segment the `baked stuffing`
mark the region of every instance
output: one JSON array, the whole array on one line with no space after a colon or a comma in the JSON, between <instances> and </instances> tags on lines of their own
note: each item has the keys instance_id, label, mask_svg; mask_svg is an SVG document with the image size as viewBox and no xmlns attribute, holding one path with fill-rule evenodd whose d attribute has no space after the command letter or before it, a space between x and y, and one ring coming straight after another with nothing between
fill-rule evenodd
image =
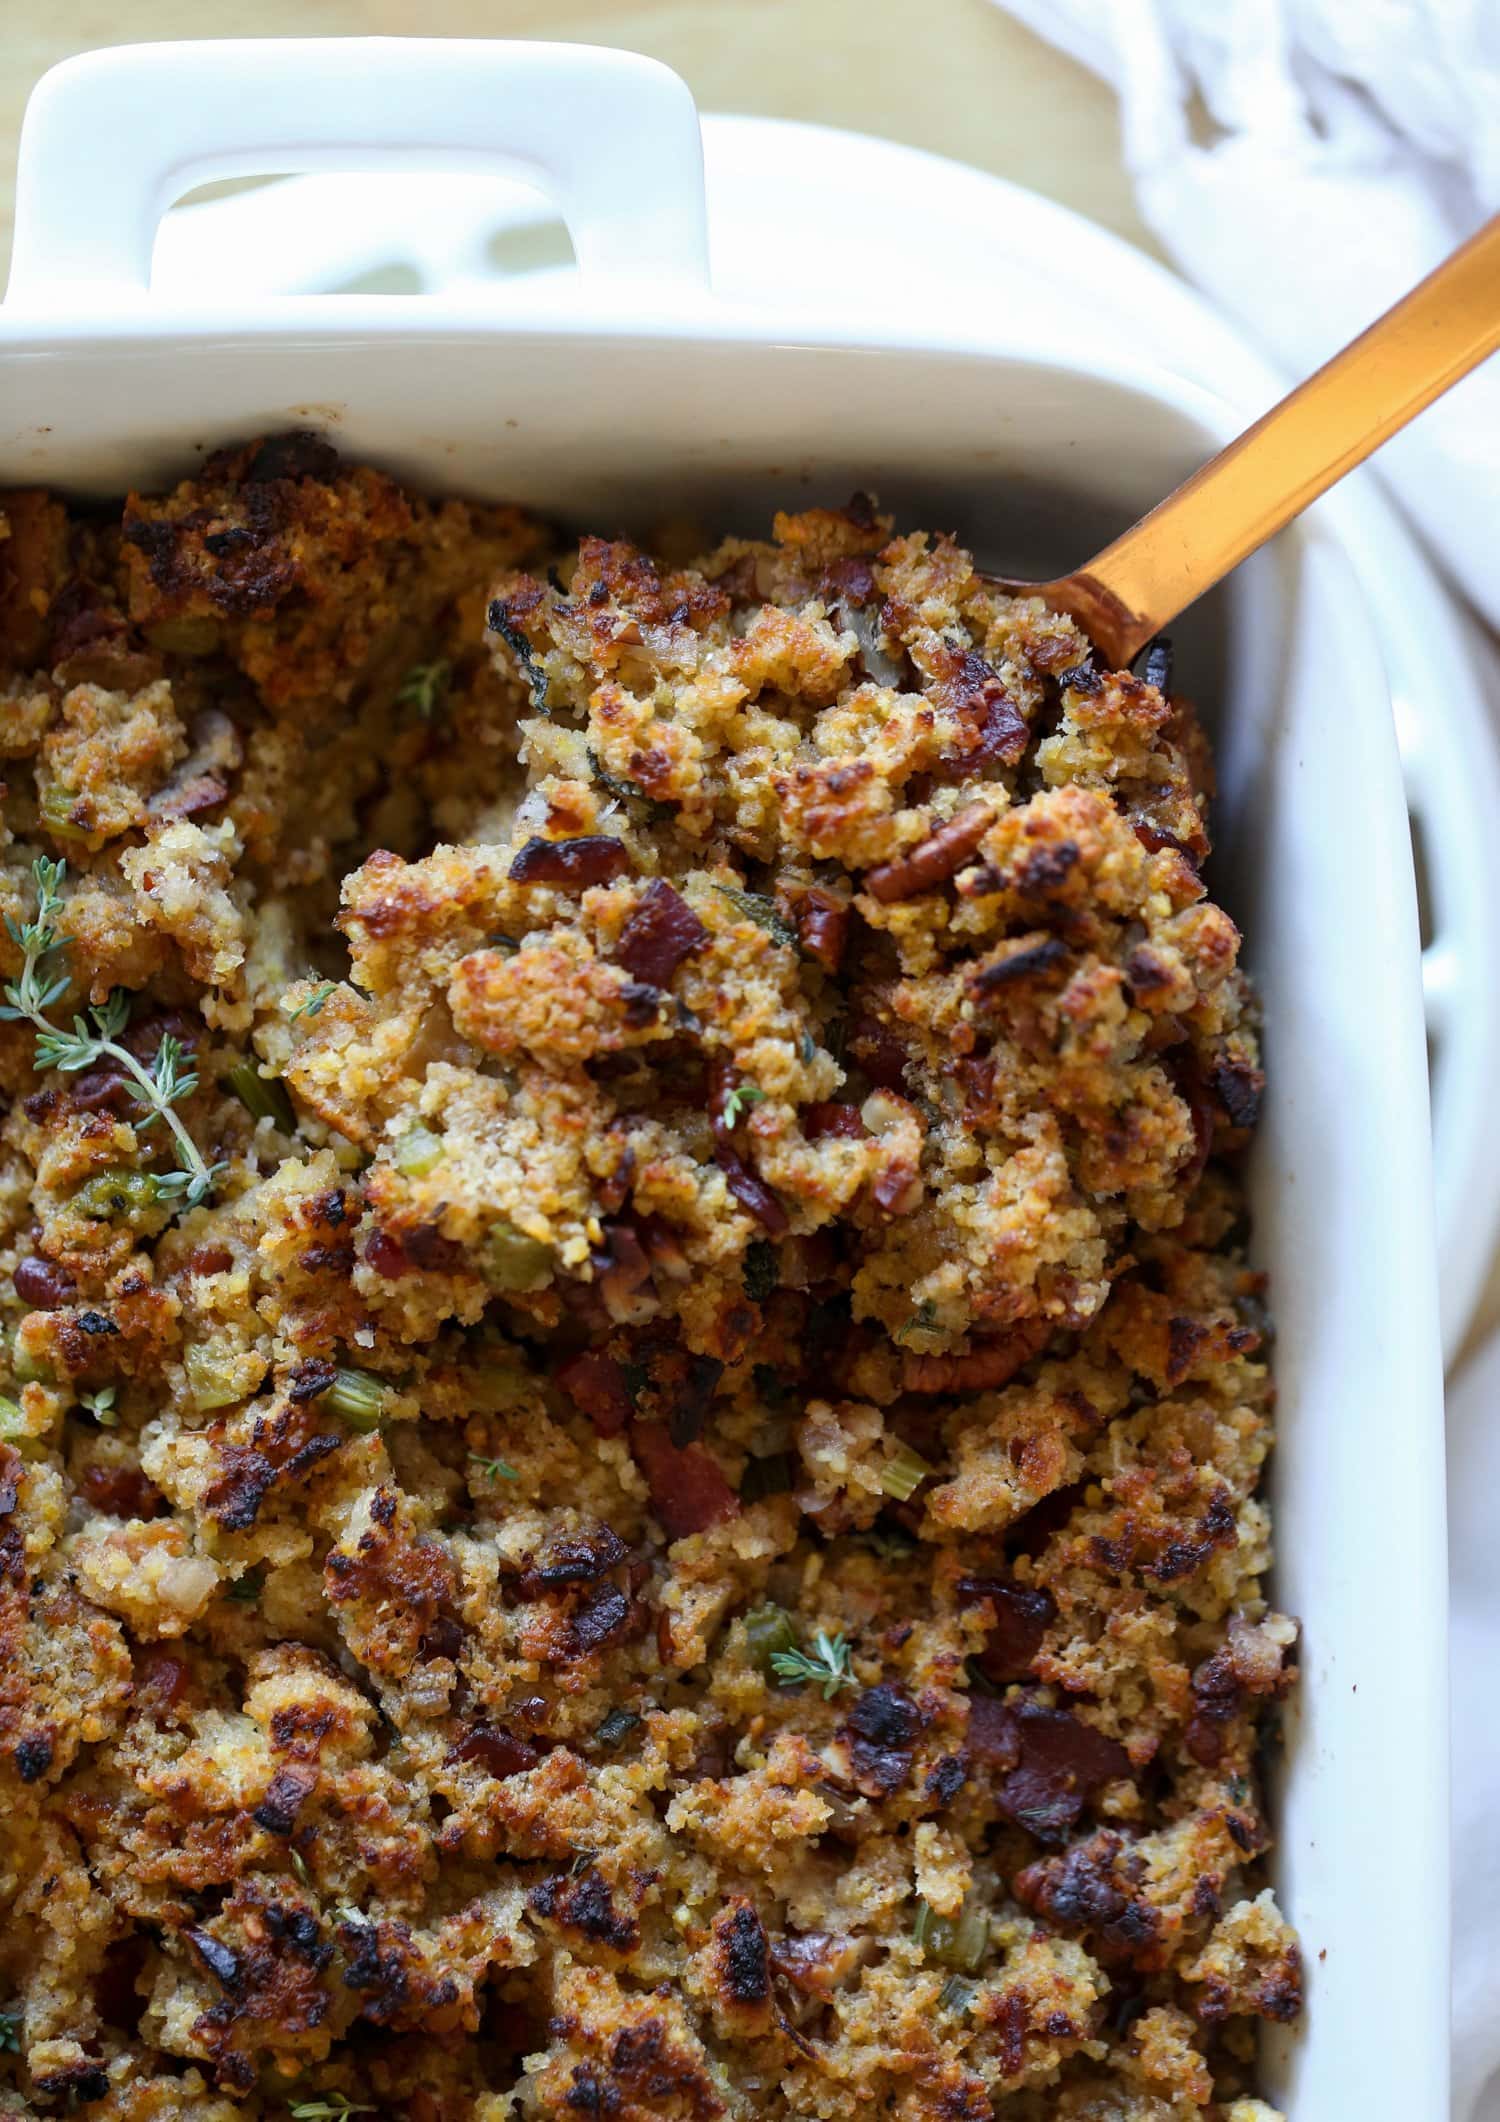
<instances>
[{"instance_id":1,"label":"baked stuffing","mask_svg":"<svg viewBox=\"0 0 1500 2122\"><path fill-rule=\"evenodd\" d=\"M950 538L899 534L862 496L685 563L593 536L571 549L519 511L422 498L300 434L221 452L178 489L104 513L14 493L0 518L4 1397L0 1402L0 2112L231 2122L244 2116L807 2122L1273 2122L1255 2093L1255 2023L1300 2011L1299 1949L1257 1869L1268 1843L1256 1757L1293 1675L1294 1624L1268 1609L1266 1325L1235 1173L1263 1085L1236 927L1204 890L1209 758L1160 647L1141 676L1100 669L1074 623L988 587Z\"/></svg>"}]
</instances>

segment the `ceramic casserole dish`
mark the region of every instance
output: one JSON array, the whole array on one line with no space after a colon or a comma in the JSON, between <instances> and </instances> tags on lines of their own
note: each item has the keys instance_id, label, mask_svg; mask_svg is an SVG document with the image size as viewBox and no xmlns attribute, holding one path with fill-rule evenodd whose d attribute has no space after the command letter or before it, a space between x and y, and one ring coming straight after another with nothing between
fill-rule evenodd
<instances>
[{"instance_id":1,"label":"ceramic casserole dish","mask_svg":"<svg viewBox=\"0 0 1500 2122\"><path fill-rule=\"evenodd\" d=\"M747 531L796 494L817 502L868 487L905 522L950 526L989 563L1041 576L1082 556L1166 491L1234 431L1234 415L1209 395L1136 359L1080 295L1062 311L1016 285L1014 342L986 356L947 343L912 259L905 332L840 328L833 284L825 330L778 315L773 255L764 306L716 303L708 282L696 113L676 77L633 56L564 46L368 41L129 47L68 62L38 88L25 123L13 281L0 320L0 481L103 496L178 479L218 444L292 426L322 427L342 450L431 488L512 500L579 524L642 529L670 511ZM1275 1886L1307 1954L1308 2008L1300 2028L1267 2041L1265 2093L1299 2122L1410 2122L1447 2113L1446 1667L1441 1393L1416 895L1395 738L1373 627L1332 527L1316 510L1181 627L1178 667L1207 714L1219 757L1215 890L1237 918L1265 1005L1269 1090L1252 1172L1256 1261L1269 1271L1278 1333L1277 1604L1303 1623L1302 1676L1277 1773ZM566 220L581 269L576 282L520 284L504 313L440 297L288 296L236 310L152 296L151 246L165 206L210 177L391 165L504 168L545 190Z\"/></svg>"}]
</instances>

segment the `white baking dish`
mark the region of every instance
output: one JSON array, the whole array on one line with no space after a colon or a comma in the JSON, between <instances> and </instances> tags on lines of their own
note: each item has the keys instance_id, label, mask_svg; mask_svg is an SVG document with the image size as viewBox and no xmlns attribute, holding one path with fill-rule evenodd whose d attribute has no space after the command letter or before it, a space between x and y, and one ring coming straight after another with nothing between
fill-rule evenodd
<instances>
[{"instance_id":1,"label":"white baking dish","mask_svg":"<svg viewBox=\"0 0 1500 2122\"><path fill-rule=\"evenodd\" d=\"M291 45L135 47L71 62L46 80L27 115L12 296L0 316L0 477L102 492L176 476L222 439L302 422L324 425L344 447L429 484L512 498L611 529L690 506L719 521L755 524L776 501L871 486L908 518L955 527L991 559L1046 572L1143 508L1227 436L1235 420L1218 401L1114 351L1088 298L1035 317L1018 285L1015 343L991 357L946 348L912 260L910 333L818 326L713 302L704 285L700 172L692 105L672 76L628 56L563 47L303 42ZM1254 1170L1258 1257L1271 1271L1280 1330L1279 1602L1304 1619L1304 1678L1281 1780L1277 1887L1309 1953L1307 2023L1267 2045L1267 2090L1300 2122L1426 2122L1446 2113L1446 1734L1441 1402L1417 921L1408 835L1388 698L1370 623L1331 525L1315 512L1182 629L1183 669L1216 721L1222 784L1217 882L1242 924L1267 1007L1271 1087ZM240 312L156 301L148 288L153 231L166 203L206 177L253 170L386 164L394 157L519 167L558 199L584 270L577 283L519 287L509 314L452 301L290 296Z\"/></svg>"}]
</instances>

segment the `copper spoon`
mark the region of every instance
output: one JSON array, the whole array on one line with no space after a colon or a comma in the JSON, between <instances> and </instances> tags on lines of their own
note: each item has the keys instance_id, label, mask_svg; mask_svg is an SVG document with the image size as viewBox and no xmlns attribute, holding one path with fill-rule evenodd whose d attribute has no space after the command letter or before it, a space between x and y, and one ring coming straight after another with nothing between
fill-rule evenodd
<instances>
[{"instance_id":1,"label":"copper spoon","mask_svg":"<svg viewBox=\"0 0 1500 2122\"><path fill-rule=\"evenodd\" d=\"M1500 218L1498 214L1413 290L1121 536L1072 574L1039 584L989 577L1008 592L1034 595L1076 619L1110 667L1126 668L1161 629L1500 345Z\"/></svg>"}]
</instances>

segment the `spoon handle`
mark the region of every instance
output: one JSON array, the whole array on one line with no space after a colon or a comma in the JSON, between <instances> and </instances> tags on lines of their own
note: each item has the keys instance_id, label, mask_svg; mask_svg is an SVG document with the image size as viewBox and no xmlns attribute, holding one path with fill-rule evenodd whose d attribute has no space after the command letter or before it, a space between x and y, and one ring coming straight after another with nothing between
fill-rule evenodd
<instances>
[{"instance_id":1,"label":"spoon handle","mask_svg":"<svg viewBox=\"0 0 1500 2122\"><path fill-rule=\"evenodd\" d=\"M1119 662L1127 662L1166 624L1500 345L1500 219L1498 214L1399 302L1125 533L1086 564L1076 577L1109 615Z\"/></svg>"}]
</instances>

